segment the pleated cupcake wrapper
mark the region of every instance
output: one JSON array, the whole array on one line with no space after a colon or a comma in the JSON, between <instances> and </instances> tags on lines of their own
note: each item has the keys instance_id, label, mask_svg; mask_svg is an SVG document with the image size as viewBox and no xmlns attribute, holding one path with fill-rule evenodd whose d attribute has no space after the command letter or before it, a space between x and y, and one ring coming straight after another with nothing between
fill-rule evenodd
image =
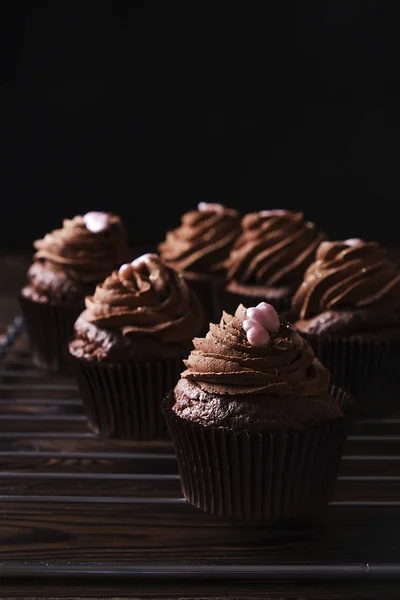
<instances>
[{"instance_id":1,"label":"pleated cupcake wrapper","mask_svg":"<svg viewBox=\"0 0 400 600\"><path fill-rule=\"evenodd\" d=\"M247 308L253 306L255 306L261 302L266 302L272 305L279 314L285 311L290 307L290 298L289 293L287 296L280 298L276 298L267 294L259 295L248 295L231 291L222 288L218 290L219 300L219 304L222 310L230 314L234 314L238 306L242 304Z\"/></svg>"},{"instance_id":2,"label":"pleated cupcake wrapper","mask_svg":"<svg viewBox=\"0 0 400 600\"><path fill-rule=\"evenodd\" d=\"M220 321L222 314L221 308L219 302L218 288L222 285L218 281L211 278L207 279L198 278L189 274L184 275L185 281L190 288L197 296L203 308L205 319L205 324L203 330L199 334L204 335L208 332L210 322L215 323Z\"/></svg>"},{"instance_id":3,"label":"pleated cupcake wrapper","mask_svg":"<svg viewBox=\"0 0 400 600\"><path fill-rule=\"evenodd\" d=\"M312 346L316 355L331 373L331 379L332 383L350 392L355 398L359 407L359 416L370 416L383 414L400 407L400 370L399 366L400 348L400 339L376 340L370 336L354 336L348 339L338 339L330 336L308 335L303 334Z\"/></svg>"},{"instance_id":4,"label":"pleated cupcake wrapper","mask_svg":"<svg viewBox=\"0 0 400 600\"><path fill-rule=\"evenodd\" d=\"M69 373L69 363L66 357L67 345L73 334L74 323L85 306L80 303L63 306L57 306L46 303L37 303L20 295L19 301L29 339L33 362L39 368L56 373Z\"/></svg>"},{"instance_id":5,"label":"pleated cupcake wrapper","mask_svg":"<svg viewBox=\"0 0 400 600\"><path fill-rule=\"evenodd\" d=\"M236 432L232 430L195 424L178 416L171 408L173 398L171 393L163 402L163 409L175 447L183 493L189 503L213 515L234 520L259 521L273 521L306 517L317 513L331 500L344 445L351 422L354 405L352 398L334 387L332 391L346 412L346 416L321 426L299 431L268 433Z\"/></svg>"},{"instance_id":6,"label":"pleated cupcake wrapper","mask_svg":"<svg viewBox=\"0 0 400 600\"><path fill-rule=\"evenodd\" d=\"M181 358L175 358L142 362L131 362L105 366L88 363L71 356L71 370L77 382L89 424L94 432L101 437L136 440L170 439L161 408L161 402L166 393L174 387L184 366Z\"/></svg>"}]
</instances>

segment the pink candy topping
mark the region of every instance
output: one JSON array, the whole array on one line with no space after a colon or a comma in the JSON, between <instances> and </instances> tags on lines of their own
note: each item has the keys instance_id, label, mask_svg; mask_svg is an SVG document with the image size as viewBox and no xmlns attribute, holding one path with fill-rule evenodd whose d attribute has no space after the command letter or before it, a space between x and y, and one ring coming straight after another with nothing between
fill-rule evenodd
<instances>
[{"instance_id":1,"label":"pink candy topping","mask_svg":"<svg viewBox=\"0 0 400 600\"><path fill-rule=\"evenodd\" d=\"M255 307L247 309L246 318L243 323L243 328L246 333L247 341L253 346L257 347L268 346L271 339L270 334L278 331L280 326L280 320L276 311L273 306L265 302L261 302Z\"/></svg>"},{"instance_id":2,"label":"pink candy topping","mask_svg":"<svg viewBox=\"0 0 400 600\"><path fill-rule=\"evenodd\" d=\"M198 210L201 211L205 211L222 212L226 209L223 205L216 203L212 203L200 202L198 205Z\"/></svg>"},{"instance_id":3,"label":"pink candy topping","mask_svg":"<svg viewBox=\"0 0 400 600\"><path fill-rule=\"evenodd\" d=\"M146 253L136 258L130 263L123 264L118 271L121 280L131 281L135 271L142 275L148 275L152 287L156 292L161 292L165 290L165 280L168 275L164 271L166 267L158 255L154 253ZM140 272L141 267L145 267L145 272Z\"/></svg>"},{"instance_id":4,"label":"pink candy topping","mask_svg":"<svg viewBox=\"0 0 400 600\"><path fill-rule=\"evenodd\" d=\"M158 255L153 253L147 253L140 256L135 259L130 263L126 263L121 266L118 271L120 276L124 279L129 280L134 270L145 264L150 260L154 259L159 260Z\"/></svg>"},{"instance_id":5,"label":"pink candy topping","mask_svg":"<svg viewBox=\"0 0 400 600\"><path fill-rule=\"evenodd\" d=\"M83 217L83 219L87 229L93 233L97 233L105 231L110 225L110 216L108 213L96 211L92 211L87 213Z\"/></svg>"},{"instance_id":6,"label":"pink candy topping","mask_svg":"<svg viewBox=\"0 0 400 600\"><path fill-rule=\"evenodd\" d=\"M139 267L149 261L154 259L157 261L159 260L159 256L157 254L153 253L146 253L142 255L133 260L130 264L135 268Z\"/></svg>"},{"instance_id":7,"label":"pink candy topping","mask_svg":"<svg viewBox=\"0 0 400 600\"><path fill-rule=\"evenodd\" d=\"M262 327L263 326L254 320L246 319L243 323L243 329L245 329L248 342L253 346L257 347L268 346L270 342L270 336L269 332Z\"/></svg>"},{"instance_id":8,"label":"pink candy topping","mask_svg":"<svg viewBox=\"0 0 400 600\"><path fill-rule=\"evenodd\" d=\"M359 245L363 241L359 238L351 238L344 241L345 244L351 247Z\"/></svg>"},{"instance_id":9,"label":"pink candy topping","mask_svg":"<svg viewBox=\"0 0 400 600\"><path fill-rule=\"evenodd\" d=\"M266 217L283 216L288 213L286 212L288 211L281 209L274 209L272 210L263 210L259 212L260 216L262 217Z\"/></svg>"},{"instance_id":10,"label":"pink candy topping","mask_svg":"<svg viewBox=\"0 0 400 600\"><path fill-rule=\"evenodd\" d=\"M125 279L129 280L131 275L133 271L133 268L131 263L125 263L127 264L123 264L119 269L119 275L123 278L121 279Z\"/></svg>"}]
</instances>

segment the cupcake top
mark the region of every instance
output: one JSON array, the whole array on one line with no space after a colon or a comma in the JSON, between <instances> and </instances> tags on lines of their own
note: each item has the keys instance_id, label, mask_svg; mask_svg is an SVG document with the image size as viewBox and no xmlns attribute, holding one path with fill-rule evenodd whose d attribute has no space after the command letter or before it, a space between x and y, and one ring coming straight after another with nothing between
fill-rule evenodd
<instances>
[{"instance_id":1,"label":"cupcake top","mask_svg":"<svg viewBox=\"0 0 400 600\"><path fill-rule=\"evenodd\" d=\"M227 208L220 204L207 203L201 202L197 209L184 214L181 219L181 226L167 233L165 241L159 245L159 252L165 261L179 271L188 271L200 274L220 275L223 271L222 264L229 254L232 244L240 230L240 216L236 210Z\"/></svg>"},{"instance_id":2,"label":"cupcake top","mask_svg":"<svg viewBox=\"0 0 400 600\"><path fill-rule=\"evenodd\" d=\"M303 213L295 211L283 210L266 210L247 214L242 220L242 231L232 248L230 255L225 264L228 280L244 284L272 286L283 286L296 287L300 281L304 272L314 258L315 251L319 244L326 236L317 230L314 223L304 220Z\"/></svg>"},{"instance_id":3,"label":"cupcake top","mask_svg":"<svg viewBox=\"0 0 400 600\"><path fill-rule=\"evenodd\" d=\"M350 239L345 241L325 242L318 247L315 261L306 271L303 281L292 300L292 307L299 320L295 324L303 331L309 333L356 333L380 330L386 328L400 326L400 274L395 264L387 258L385 251L377 243L365 242L359 239Z\"/></svg>"},{"instance_id":4,"label":"cupcake top","mask_svg":"<svg viewBox=\"0 0 400 600\"><path fill-rule=\"evenodd\" d=\"M103 283L97 285L94 295L85 298L86 309L76 321L74 338L70 345L70 351L74 356L92 361L111 361L126 360L130 358L161 357L181 354L186 351L190 345L191 339L199 330L203 323L202 309L195 295L190 290L179 273L165 265L157 254L146 254L129 263L122 265L118 271L114 271Z\"/></svg>"},{"instance_id":5,"label":"cupcake top","mask_svg":"<svg viewBox=\"0 0 400 600\"><path fill-rule=\"evenodd\" d=\"M98 212L93 211L85 215L63 220L63 228L54 230L43 238L34 242L35 250L34 261L28 272L29 289L25 289L25 295L32 295L61 298L69 293L92 290L94 285L102 280L117 266L127 259L128 254L126 230L120 218L112 213Z\"/></svg>"},{"instance_id":6,"label":"cupcake top","mask_svg":"<svg viewBox=\"0 0 400 600\"><path fill-rule=\"evenodd\" d=\"M337 402L328 393L330 375L315 357L312 348L286 320L280 319L272 306L264 302L247 310L243 305L239 305L234 316L224 313L219 324L211 324L206 338L194 338L194 349L185 362L187 369L183 372L174 392L175 400L173 410L181 417L205 425L245 429L297 429L342 416L342 412Z\"/></svg>"}]
</instances>

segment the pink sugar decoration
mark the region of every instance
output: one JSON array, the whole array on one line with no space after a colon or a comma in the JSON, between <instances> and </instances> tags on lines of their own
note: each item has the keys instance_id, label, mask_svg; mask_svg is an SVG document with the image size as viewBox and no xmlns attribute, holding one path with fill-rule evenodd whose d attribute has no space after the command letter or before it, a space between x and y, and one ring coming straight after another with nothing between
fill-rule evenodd
<instances>
[{"instance_id":1,"label":"pink sugar decoration","mask_svg":"<svg viewBox=\"0 0 400 600\"><path fill-rule=\"evenodd\" d=\"M358 245L363 242L362 241L360 238L351 238L344 241L344 243L348 246L353 247Z\"/></svg>"},{"instance_id":2,"label":"pink sugar decoration","mask_svg":"<svg viewBox=\"0 0 400 600\"><path fill-rule=\"evenodd\" d=\"M257 323L248 330L246 335L247 339L252 346L259 347L265 347L269 345L270 341L270 334L259 324Z\"/></svg>"},{"instance_id":3,"label":"pink sugar decoration","mask_svg":"<svg viewBox=\"0 0 400 600\"><path fill-rule=\"evenodd\" d=\"M119 275L124 279L129 279L129 278L133 271L132 265L129 263L128 263L121 265L121 267L119 269Z\"/></svg>"},{"instance_id":4,"label":"pink sugar decoration","mask_svg":"<svg viewBox=\"0 0 400 600\"><path fill-rule=\"evenodd\" d=\"M280 322L279 317L276 311L273 306L265 302L260 302L256 307L252 307L247 310L247 317L256 321L262 325L266 330L272 333L278 331L280 326Z\"/></svg>"},{"instance_id":5,"label":"pink sugar decoration","mask_svg":"<svg viewBox=\"0 0 400 600\"><path fill-rule=\"evenodd\" d=\"M200 202L197 207L199 211L203 212L204 211L222 212L226 209L223 205L216 203L212 203Z\"/></svg>"},{"instance_id":6,"label":"pink sugar decoration","mask_svg":"<svg viewBox=\"0 0 400 600\"><path fill-rule=\"evenodd\" d=\"M264 217L283 216L288 213L287 212L287 211L283 209L275 209L271 210L263 210L259 212L260 216Z\"/></svg>"},{"instance_id":7,"label":"pink sugar decoration","mask_svg":"<svg viewBox=\"0 0 400 600\"><path fill-rule=\"evenodd\" d=\"M247 309L246 316L247 317L243 322L243 330L245 331L248 342L255 347L268 346L271 340L270 333L278 332L280 325L280 320L276 311L273 306L265 302L261 302L255 307L251 307Z\"/></svg>"},{"instance_id":8,"label":"pink sugar decoration","mask_svg":"<svg viewBox=\"0 0 400 600\"><path fill-rule=\"evenodd\" d=\"M134 259L131 263L130 263L133 268L136 268L140 266L145 263L149 260L156 259L154 260L159 260L159 256L157 254L153 253L146 253Z\"/></svg>"},{"instance_id":9,"label":"pink sugar decoration","mask_svg":"<svg viewBox=\"0 0 400 600\"><path fill-rule=\"evenodd\" d=\"M243 322L243 328L245 332L250 331L248 330L255 326L258 325L257 321L254 320L249 318L250 319L245 319Z\"/></svg>"},{"instance_id":10,"label":"pink sugar decoration","mask_svg":"<svg viewBox=\"0 0 400 600\"><path fill-rule=\"evenodd\" d=\"M110 216L108 213L96 211L92 211L87 213L83 217L83 219L87 229L93 233L99 233L105 231L110 225Z\"/></svg>"}]
</instances>

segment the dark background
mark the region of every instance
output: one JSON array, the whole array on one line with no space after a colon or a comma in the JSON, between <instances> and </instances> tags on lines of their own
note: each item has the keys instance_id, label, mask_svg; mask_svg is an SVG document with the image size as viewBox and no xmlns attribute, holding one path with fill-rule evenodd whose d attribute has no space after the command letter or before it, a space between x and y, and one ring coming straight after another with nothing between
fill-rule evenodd
<instances>
[{"instance_id":1,"label":"dark background","mask_svg":"<svg viewBox=\"0 0 400 600\"><path fill-rule=\"evenodd\" d=\"M321 2L265 3L265 14L257 13L246 2L235 15L231 6L217 13L216 5L186 3L191 12L176 9L169 3L87 2L15 2L0 20L0 204L0 248L30 248L32 240L62 223L62 218L94 209L109 209L122 214L127 222L132 243L157 242L168 228L177 225L181 213L202 201L218 201L245 211L264 208L301 208L334 238L361 236L391 245L397 243L400 178L400 128L398 23L395 2L328 0Z\"/></svg>"}]
</instances>

